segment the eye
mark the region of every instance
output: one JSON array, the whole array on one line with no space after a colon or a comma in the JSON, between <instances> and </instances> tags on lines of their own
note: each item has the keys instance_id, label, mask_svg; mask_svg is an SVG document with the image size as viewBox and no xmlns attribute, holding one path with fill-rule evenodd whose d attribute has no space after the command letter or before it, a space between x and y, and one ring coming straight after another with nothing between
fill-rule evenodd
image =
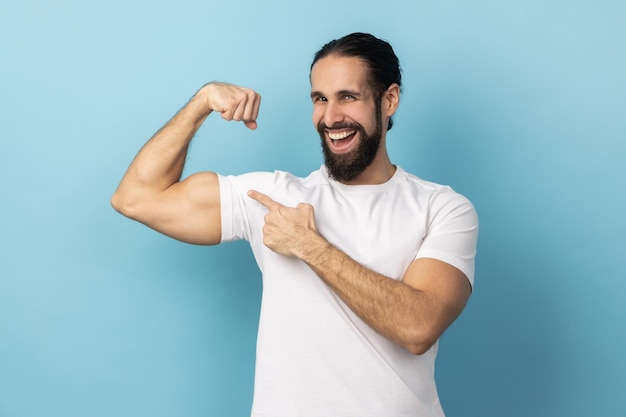
<instances>
[{"instance_id":1,"label":"eye","mask_svg":"<svg viewBox=\"0 0 626 417\"><path fill-rule=\"evenodd\" d=\"M348 94L343 96L343 99L347 101L353 100L356 98L352 95L350 95Z\"/></svg>"},{"instance_id":2,"label":"eye","mask_svg":"<svg viewBox=\"0 0 626 417\"><path fill-rule=\"evenodd\" d=\"M312 98L314 103L321 102L325 102L327 101L326 97L321 96L317 96Z\"/></svg>"}]
</instances>

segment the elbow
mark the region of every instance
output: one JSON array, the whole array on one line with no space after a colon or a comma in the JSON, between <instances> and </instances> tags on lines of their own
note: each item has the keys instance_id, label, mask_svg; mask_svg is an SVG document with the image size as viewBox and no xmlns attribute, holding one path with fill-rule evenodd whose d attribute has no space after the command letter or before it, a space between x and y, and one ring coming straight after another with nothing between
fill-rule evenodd
<instances>
[{"instance_id":1,"label":"elbow","mask_svg":"<svg viewBox=\"0 0 626 417\"><path fill-rule=\"evenodd\" d=\"M112 196L110 200L110 205L111 203L112 208L119 212L122 212L122 204L119 196L117 190Z\"/></svg>"},{"instance_id":2,"label":"elbow","mask_svg":"<svg viewBox=\"0 0 626 417\"><path fill-rule=\"evenodd\" d=\"M111 206L118 212L127 217L131 217L132 219L133 206L132 202L126 194L117 189L110 199Z\"/></svg>"},{"instance_id":3,"label":"elbow","mask_svg":"<svg viewBox=\"0 0 626 417\"><path fill-rule=\"evenodd\" d=\"M406 349L412 354L418 356L418 355L422 355L429 351L436 341L437 340L430 342L417 342L405 344L404 347Z\"/></svg>"},{"instance_id":4,"label":"elbow","mask_svg":"<svg viewBox=\"0 0 626 417\"><path fill-rule=\"evenodd\" d=\"M407 335L404 341L401 345L407 350L414 355L422 355L429 351L439 338L439 333L425 329L413 329L412 334Z\"/></svg>"},{"instance_id":5,"label":"elbow","mask_svg":"<svg viewBox=\"0 0 626 417\"><path fill-rule=\"evenodd\" d=\"M404 346L410 353L417 356L425 354L433 346L434 342L430 343L416 343L408 344Z\"/></svg>"}]
</instances>

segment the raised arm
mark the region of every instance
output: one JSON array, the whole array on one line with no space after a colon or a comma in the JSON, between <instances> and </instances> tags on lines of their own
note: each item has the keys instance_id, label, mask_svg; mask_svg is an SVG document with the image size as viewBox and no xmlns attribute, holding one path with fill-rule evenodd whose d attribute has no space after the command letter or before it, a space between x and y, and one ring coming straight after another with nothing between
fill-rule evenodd
<instances>
[{"instance_id":1,"label":"raised arm","mask_svg":"<svg viewBox=\"0 0 626 417\"><path fill-rule=\"evenodd\" d=\"M255 129L261 97L253 90L232 85L219 83L209 83L202 87L181 110L146 143L129 166L111 200L112 206L122 214L169 236L188 243L209 245L219 243L221 238L221 224L218 176L211 172L196 173L181 181L181 177L189 145L194 135L211 112L219 112L225 120L243 121L249 129Z\"/></svg>"}]
</instances>

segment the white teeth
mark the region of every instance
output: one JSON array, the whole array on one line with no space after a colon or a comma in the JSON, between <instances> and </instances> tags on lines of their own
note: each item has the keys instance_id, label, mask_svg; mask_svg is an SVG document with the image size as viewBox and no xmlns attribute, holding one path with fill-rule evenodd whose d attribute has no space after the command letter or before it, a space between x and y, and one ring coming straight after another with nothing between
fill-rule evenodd
<instances>
[{"instance_id":1,"label":"white teeth","mask_svg":"<svg viewBox=\"0 0 626 417\"><path fill-rule=\"evenodd\" d=\"M355 131L353 130L351 131L346 131L333 133L329 132L329 137L333 140L340 140L345 138L355 133Z\"/></svg>"}]
</instances>

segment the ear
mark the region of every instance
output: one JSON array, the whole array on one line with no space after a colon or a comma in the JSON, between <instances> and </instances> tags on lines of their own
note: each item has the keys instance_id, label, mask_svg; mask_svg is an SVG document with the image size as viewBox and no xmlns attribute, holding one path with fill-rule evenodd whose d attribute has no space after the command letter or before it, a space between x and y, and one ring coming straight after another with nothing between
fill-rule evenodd
<instances>
[{"instance_id":1,"label":"ear","mask_svg":"<svg viewBox=\"0 0 626 417\"><path fill-rule=\"evenodd\" d=\"M387 117L391 117L396 111L399 105L400 101L400 88L398 84L392 83L388 88L383 95L382 110Z\"/></svg>"}]
</instances>

